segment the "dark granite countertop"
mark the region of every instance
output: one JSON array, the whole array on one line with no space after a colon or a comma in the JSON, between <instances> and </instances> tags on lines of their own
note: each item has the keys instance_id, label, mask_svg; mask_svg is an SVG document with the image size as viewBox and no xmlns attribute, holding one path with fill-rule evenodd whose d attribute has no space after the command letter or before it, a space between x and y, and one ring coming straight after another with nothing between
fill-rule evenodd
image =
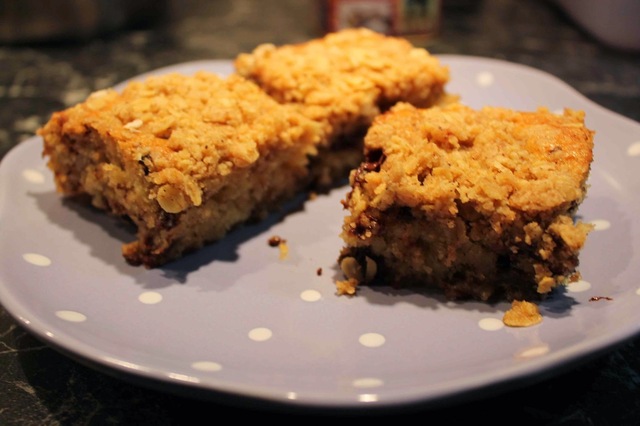
<instances>
[{"instance_id":1,"label":"dark granite countertop","mask_svg":"<svg viewBox=\"0 0 640 426\"><path fill-rule=\"evenodd\" d=\"M167 1L170 14L154 22L80 40L0 45L0 158L19 142L32 136L54 111L79 102L91 92L152 69L186 61L218 58L229 59L266 41L278 44L303 41L322 34L314 1L192 0L181 2ZM65 355L36 339L0 307L0 425L130 424L182 424L200 416L213 423L222 415L231 415L235 419L303 419L305 414L249 408L232 401L203 400L140 384L95 369ZM498 58L535 67L559 77L591 100L632 119L640 122L640 53L619 51L598 43L549 2L537 0L444 0L441 32L425 45L432 53L449 53ZM378 418L407 418L418 413L420 421L467 422L482 420L488 423L621 425L640 424L640 340L635 338L570 368L518 386L435 407L407 407L401 412L377 413Z\"/></svg>"}]
</instances>

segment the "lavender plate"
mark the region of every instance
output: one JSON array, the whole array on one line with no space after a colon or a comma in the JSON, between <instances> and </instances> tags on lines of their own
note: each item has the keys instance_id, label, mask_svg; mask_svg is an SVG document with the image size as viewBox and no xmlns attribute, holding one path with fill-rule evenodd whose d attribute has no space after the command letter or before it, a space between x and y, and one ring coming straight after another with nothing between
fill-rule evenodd
<instances>
[{"instance_id":1,"label":"lavender plate","mask_svg":"<svg viewBox=\"0 0 640 426\"><path fill-rule=\"evenodd\" d=\"M555 77L521 65L475 57L444 55L440 57L451 69L450 91L458 93L469 106L495 105L527 110L543 105L555 111L566 107L585 110L587 126L597 131L589 194L579 211L582 219L597 224L581 255L581 280L554 294L540 306L544 322L530 328L504 328L501 319L508 304L452 303L438 296L379 288L363 288L356 298L336 297L334 282L340 275L335 262L342 243L338 236L344 212L340 203L348 188L343 186L312 200L293 199L285 211L270 216L265 222L239 229L220 242L165 267L151 270L127 265L120 254L120 244L133 239L132 231L97 211L62 200L55 191L51 176L41 156L41 141L37 136L20 143L0 162L0 302L21 325L47 343L102 370L167 388L230 396L248 402L323 409L393 407L414 403L435 403L507 384L522 386L637 336L640 330L640 178L640 124L598 106ZM226 74L232 71L231 61L200 61L161 69L150 74L174 71L189 73L202 69ZM288 240L289 253L285 259L267 241L274 234Z\"/></svg>"}]
</instances>

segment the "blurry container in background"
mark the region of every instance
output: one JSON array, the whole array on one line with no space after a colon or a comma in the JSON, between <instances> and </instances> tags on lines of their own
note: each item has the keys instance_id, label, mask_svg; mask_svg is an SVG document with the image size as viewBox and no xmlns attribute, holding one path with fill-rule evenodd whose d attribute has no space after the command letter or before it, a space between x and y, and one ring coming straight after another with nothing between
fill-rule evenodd
<instances>
[{"instance_id":1,"label":"blurry container in background","mask_svg":"<svg viewBox=\"0 0 640 426\"><path fill-rule=\"evenodd\" d=\"M385 34L405 37L416 44L423 44L438 34L441 22L442 0L321 0L325 32L331 32L346 28L365 27Z\"/></svg>"},{"instance_id":2,"label":"blurry container in background","mask_svg":"<svg viewBox=\"0 0 640 426\"><path fill-rule=\"evenodd\" d=\"M145 25L165 16L167 0L0 0L0 43L22 43L84 39L103 34L133 25Z\"/></svg>"},{"instance_id":3,"label":"blurry container in background","mask_svg":"<svg viewBox=\"0 0 640 426\"><path fill-rule=\"evenodd\" d=\"M580 26L596 38L608 46L623 50L640 51L640 0L555 0L558 5Z\"/></svg>"}]
</instances>

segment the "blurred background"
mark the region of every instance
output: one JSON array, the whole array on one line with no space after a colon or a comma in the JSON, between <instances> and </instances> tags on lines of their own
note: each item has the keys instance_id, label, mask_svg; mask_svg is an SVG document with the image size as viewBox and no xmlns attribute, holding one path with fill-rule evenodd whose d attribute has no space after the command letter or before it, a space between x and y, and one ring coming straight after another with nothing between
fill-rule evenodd
<instances>
[{"instance_id":1,"label":"blurred background","mask_svg":"<svg viewBox=\"0 0 640 426\"><path fill-rule=\"evenodd\" d=\"M277 44L300 42L345 25L367 25L373 28L393 30L435 53L469 54L500 58L535 66L560 77L597 102L611 106L608 96L615 93L616 99L638 116L638 77L629 61L638 64L640 1L634 0L489 0L265 0L1 0L0 5L0 96L4 113L0 116L0 157L17 141L30 136L52 111L80 102L92 91L113 85L124 79L155 68L184 61L214 58L232 58L266 41ZM589 22L626 34L624 40L606 40L596 35ZM404 16L392 16L394 8L403 9Z\"/></svg>"},{"instance_id":2,"label":"blurred background","mask_svg":"<svg viewBox=\"0 0 640 426\"><path fill-rule=\"evenodd\" d=\"M279 44L303 42L345 25L366 25L376 29L401 34L435 54L457 54L497 58L534 67L562 79L592 101L636 121L640 121L640 0L342 0L0 0L0 159L17 143L31 137L53 112L83 101L91 92L111 86L136 75L167 65L202 59L230 59L265 42ZM180 424L186 413L216 414L211 405L133 386L79 364L36 340L0 307L0 424ZM508 420L528 425L524 418L536 418L535 424L576 424L623 425L640 423L640 358L637 338L605 354L598 354L587 364L518 391L465 406L461 411L455 407L429 414L446 416L450 421L475 419Z\"/></svg>"},{"instance_id":3,"label":"blurred background","mask_svg":"<svg viewBox=\"0 0 640 426\"><path fill-rule=\"evenodd\" d=\"M30 135L52 110L68 106L85 98L90 91L113 85L123 79L157 67L188 60L212 58L230 58L263 42L294 43L318 36L323 32L350 25L365 25L377 29L390 29L394 8L402 7L412 12L395 18L394 31L433 51L507 58L522 63L535 63L531 56L544 54L547 71L565 76L570 84L606 103L592 87L586 87L578 75L586 68L591 68L595 79L619 88L630 87L623 72L614 79L601 64L593 64L595 55L606 55L609 48L640 49L639 31L640 1L634 0L588 1L552 0L438 0L406 1L384 0L182 0L1 0L0 5L0 97L5 107L15 114L3 114L0 123L0 154L4 154L13 141ZM624 40L597 38L600 27L626 35ZM38 97L36 111L30 100ZM594 37L602 45L592 43ZM627 21L634 23L628 29Z\"/></svg>"}]
</instances>

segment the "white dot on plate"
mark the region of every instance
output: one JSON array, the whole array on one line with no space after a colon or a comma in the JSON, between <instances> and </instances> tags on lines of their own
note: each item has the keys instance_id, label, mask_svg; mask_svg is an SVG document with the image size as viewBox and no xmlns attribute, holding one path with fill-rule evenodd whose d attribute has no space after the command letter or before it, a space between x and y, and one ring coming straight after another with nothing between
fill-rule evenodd
<instances>
[{"instance_id":1,"label":"white dot on plate","mask_svg":"<svg viewBox=\"0 0 640 426\"><path fill-rule=\"evenodd\" d=\"M163 297L160 293L152 291L142 292L138 297L138 299L141 303L148 304L156 304L162 301Z\"/></svg>"},{"instance_id":2,"label":"white dot on plate","mask_svg":"<svg viewBox=\"0 0 640 426\"><path fill-rule=\"evenodd\" d=\"M490 72L482 72L476 75L476 82L479 86L483 87L487 87L492 85L494 81L494 75Z\"/></svg>"},{"instance_id":3,"label":"white dot on plate","mask_svg":"<svg viewBox=\"0 0 640 426\"><path fill-rule=\"evenodd\" d=\"M578 280L578 281L570 283L566 286L568 291L571 292L577 293L578 292L583 292L588 290L591 288L591 284L587 281L583 280Z\"/></svg>"},{"instance_id":4,"label":"white dot on plate","mask_svg":"<svg viewBox=\"0 0 640 426\"><path fill-rule=\"evenodd\" d=\"M221 370L222 366L218 363L210 361L198 361L192 363L191 366L193 369L206 372L216 372Z\"/></svg>"},{"instance_id":5,"label":"white dot on plate","mask_svg":"<svg viewBox=\"0 0 640 426\"><path fill-rule=\"evenodd\" d=\"M540 345L533 347L525 349L520 352L515 356L518 358L531 358L541 356L549 352L549 346L545 344L540 344Z\"/></svg>"},{"instance_id":6,"label":"white dot on plate","mask_svg":"<svg viewBox=\"0 0 640 426\"><path fill-rule=\"evenodd\" d=\"M365 378L361 378L355 379L352 383L352 385L356 388L370 388L379 387L383 385L384 381L378 378L366 377Z\"/></svg>"},{"instance_id":7,"label":"white dot on plate","mask_svg":"<svg viewBox=\"0 0 640 426\"><path fill-rule=\"evenodd\" d=\"M316 290L306 290L302 292L301 291L300 298L303 300L309 302L313 302L317 301L321 299L321 293Z\"/></svg>"},{"instance_id":8,"label":"white dot on plate","mask_svg":"<svg viewBox=\"0 0 640 426\"><path fill-rule=\"evenodd\" d=\"M382 346L385 342L385 338L383 335L376 333L365 333L360 336L359 339L360 344L367 347L378 347Z\"/></svg>"},{"instance_id":9,"label":"white dot on plate","mask_svg":"<svg viewBox=\"0 0 640 426\"><path fill-rule=\"evenodd\" d=\"M60 310L62 311L57 311L55 312L56 316L64 320L71 322L82 322L86 321L87 317L83 314L75 311L65 310Z\"/></svg>"},{"instance_id":10,"label":"white dot on plate","mask_svg":"<svg viewBox=\"0 0 640 426\"><path fill-rule=\"evenodd\" d=\"M374 394L362 394L358 395L358 401L361 402L374 402L378 401L378 395Z\"/></svg>"},{"instance_id":11,"label":"white dot on plate","mask_svg":"<svg viewBox=\"0 0 640 426\"><path fill-rule=\"evenodd\" d=\"M38 266L48 266L52 264L51 260L47 257L39 254L33 253L27 253L23 254L23 259L27 262L33 265Z\"/></svg>"},{"instance_id":12,"label":"white dot on plate","mask_svg":"<svg viewBox=\"0 0 640 426\"><path fill-rule=\"evenodd\" d=\"M478 320L478 325L482 330L489 331L493 331L498 330L504 327L504 324L502 320L495 318L484 318L479 321Z\"/></svg>"},{"instance_id":13,"label":"white dot on plate","mask_svg":"<svg viewBox=\"0 0 640 426\"><path fill-rule=\"evenodd\" d=\"M247 336L252 340L260 342L263 341L269 340L272 336L272 332L271 330L267 328L260 327L258 328L251 329Z\"/></svg>"},{"instance_id":14,"label":"white dot on plate","mask_svg":"<svg viewBox=\"0 0 640 426\"><path fill-rule=\"evenodd\" d=\"M639 141L630 145L627 150L627 154L630 156L640 156L640 141Z\"/></svg>"},{"instance_id":15,"label":"white dot on plate","mask_svg":"<svg viewBox=\"0 0 640 426\"><path fill-rule=\"evenodd\" d=\"M640 297L640 289L639 287L636 291L636 295L639 295Z\"/></svg>"},{"instance_id":16,"label":"white dot on plate","mask_svg":"<svg viewBox=\"0 0 640 426\"><path fill-rule=\"evenodd\" d=\"M611 224L608 220L600 219L596 220L592 220L590 223L594 225L594 230L600 231L601 230L605 230L610 228Z\"/></svg>"},{"instance_id":17,"label":"white dot on plate","mask_svg":"<svg viewBox=\"0 0 640 426\"><path fill-rule=\"evenodd\" d=\"M27 169L23 170L22 175L27 181L38 184L42 183L46 180L45 179L44 175L40 172L36 170L32 169Z\"/></svg>"}]
</instances>

